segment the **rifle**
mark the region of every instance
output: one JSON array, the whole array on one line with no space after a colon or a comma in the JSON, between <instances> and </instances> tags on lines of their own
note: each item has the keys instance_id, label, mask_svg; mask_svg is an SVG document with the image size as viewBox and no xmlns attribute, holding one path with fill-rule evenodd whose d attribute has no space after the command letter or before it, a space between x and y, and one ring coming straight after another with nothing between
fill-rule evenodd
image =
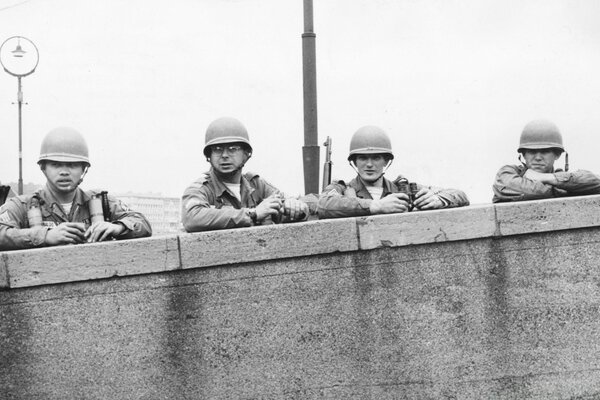
<instances>
[{"instance_id":1,"label":"rifle","mask_svg":"<svg viewBox=\"0 0 600 400\"><path fill-rule=\"evenodd\" d=\"M331 150L332 143L331 139L328 135L324 145L326 149L324 166L323 167L323 176L322 191L331 183L331 179L332 167L333 164L331 160L332 148Z\"/></svg>"}]
</instances>

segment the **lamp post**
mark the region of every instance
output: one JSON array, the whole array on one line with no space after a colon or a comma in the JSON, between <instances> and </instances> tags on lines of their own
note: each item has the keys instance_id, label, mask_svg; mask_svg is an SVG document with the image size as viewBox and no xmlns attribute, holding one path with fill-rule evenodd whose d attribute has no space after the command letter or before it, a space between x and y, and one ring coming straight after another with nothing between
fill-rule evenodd
<instances>
[{"instance_id":1,"label":"lamp post","mask_svg":"<svg viewBox=\"0 0 600 400\"><path fill-rule=\"evenodd\" d=\"M18 78L18 91L17 95L18 105L18 129L19 151L19 169L18 192L19 196L23 194L22 163L22 110L23 96L21 82L21 78L32 74L35 70L39 61L39 53L37 48L31 40L21 36L14 36L5 40L0 47L0 62L7 73Z\"/></svg>"}]
</instances>

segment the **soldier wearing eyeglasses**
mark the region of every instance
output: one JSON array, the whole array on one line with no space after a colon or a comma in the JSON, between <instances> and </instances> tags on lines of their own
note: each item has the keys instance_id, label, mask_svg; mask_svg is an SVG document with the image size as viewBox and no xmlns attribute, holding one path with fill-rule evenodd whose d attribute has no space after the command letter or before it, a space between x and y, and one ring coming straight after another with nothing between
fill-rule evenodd
<instances>
[{"instance_id":1,"label":"soldier wearing eyeglasses","mask_svg":"<svg viewBox=\"0 0 600 400\"><path fill-rule=\"evenodd\" d=\"M205 139L204 154L211 166L210 170L199 179L192 183L184 192L182 200L182 220L185 230L189 232L245 227L270 223L282 219L287 222L307 219L310 207L304 202L293 198L284 198L280 191L257 174L241 171L253 153L247 130L241 122L234 118L224 117L213 121L207 128Z\"/></svg>"}]
</instances>

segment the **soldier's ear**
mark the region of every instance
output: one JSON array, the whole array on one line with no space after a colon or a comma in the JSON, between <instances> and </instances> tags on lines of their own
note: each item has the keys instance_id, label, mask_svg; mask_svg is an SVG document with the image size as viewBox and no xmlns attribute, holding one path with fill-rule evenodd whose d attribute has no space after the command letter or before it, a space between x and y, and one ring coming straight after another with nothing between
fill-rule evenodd
<instances>
[{"instance_id":1,"label":"soldier's ear","mask_svg":"<svg viewBox=\"0 0 600 400\"><path fill-rule=\"evenodd\" d=\"M39 163L39 165L40 169L46 178L47 180L47 176L45 171L46 167L46 162L43 161Z\"/></svg>"}]
</instances>

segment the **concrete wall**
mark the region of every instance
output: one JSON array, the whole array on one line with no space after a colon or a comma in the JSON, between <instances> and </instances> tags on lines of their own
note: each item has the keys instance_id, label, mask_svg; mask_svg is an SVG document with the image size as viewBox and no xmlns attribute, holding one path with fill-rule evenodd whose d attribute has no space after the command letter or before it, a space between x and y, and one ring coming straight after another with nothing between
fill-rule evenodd
<instances>
[{"instance_id":1,"label":"concrete wall","mask_svg":"<svg viewBox=\"0 0 600 400\"><path fill-rule=\"evenodd\" d=\"M0 253L0 361L0 399L312 399L591 399L600 397L600 212L600 196L585 197L351 219L334 220L153 238L140 240Z\"/></svg>"}]
</instances>

